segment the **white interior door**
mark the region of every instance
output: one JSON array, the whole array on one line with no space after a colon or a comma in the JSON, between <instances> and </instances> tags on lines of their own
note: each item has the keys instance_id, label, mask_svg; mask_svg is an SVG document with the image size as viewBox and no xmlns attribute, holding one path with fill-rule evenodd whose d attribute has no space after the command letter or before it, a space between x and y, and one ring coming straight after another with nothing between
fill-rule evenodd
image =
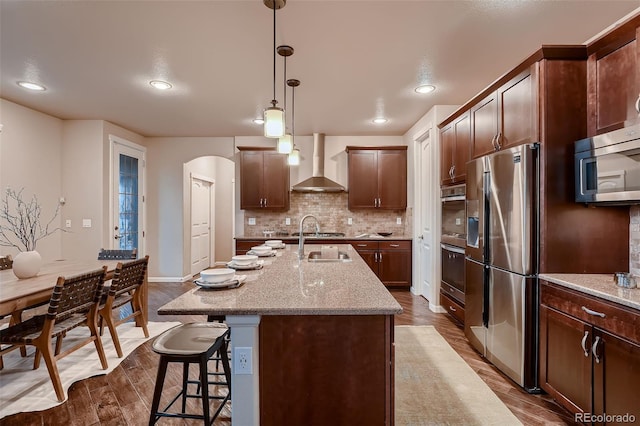
<instances>
[{"instance_id":1,"label":"white interior door","mask_svg":"<svg viewBox=\"0 0 640 426\"><path fill-rule=\"evenodd\" d=\"M108 248L117 249L137 249L138 258L145 253L144 215L144 192L145 148L125 140L110 135L112 154L112 182L110 190L111 198L110 242Z\"/></svg>"},{"instance_id":2,"label":"white interior door","mask_svg":"<svg viewBox=\"0 0 640 426\"><path fill-rule=\"evenodd\" d=\"M435 266L437 255L434 240L437 233L433 231L437 224L437 205L438 197L434 192L435 150L435 146L430 131L426 133L420 145L420 174L419 178L420 210L420 264L421 294L430 302L430 306L438 305L437 291L438 293L437 276Z\"/></svg>"},{"instance_id":3,"label":"white interior door","mask_svg":"<svg viewBox=\"0 0 640 426\"><path fill-rule=\"evenodd\" d=\"M194 275L211 266L214 255L214 246L212 243L212 235L214 235L213 204L215 199L214 192L214 182L205 178L199 177L192 175L191 182L191 274Z\"/></svg>"}]
</instances>

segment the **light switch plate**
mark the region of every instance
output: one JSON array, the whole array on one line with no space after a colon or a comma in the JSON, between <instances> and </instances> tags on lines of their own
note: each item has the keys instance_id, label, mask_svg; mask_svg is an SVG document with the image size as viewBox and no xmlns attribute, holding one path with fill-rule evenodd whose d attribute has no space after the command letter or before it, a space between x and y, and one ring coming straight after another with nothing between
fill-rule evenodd
<instances>
[{"instance_id":1,"label":"light switch plate","mask_svg":"<svg viewBox=\"0 0 640 426\"><path fill-rule=\"evenodd\" d=\"M256 219L254 218L248 218L248 225L256 225Z\"/></svg>"},{"instance_id":2,"label":"light switch plate","mask_svg":"<svg viewBox=\"0 0 640 426\"><path fill-rule=\"evenodd\" d=\"M72 223L70 219L67 219L65 223L65 227L67 228L71 228L72 225L70 224Z\"/></svg>"},{"instance_id":3,"label":"light switch plate","mask_svg":"<svg viewBox=\"0 0 640 426\"><path fill-rule=\"evenodd\" d=\"M401 217L397 217L396 222L396 224L401 225L402 223L402 219Z\"/></svg>"},{"instance_id":4,"label":"light switch plate","mask_svg":"<svg viewBox=\"0 0 640 426\"><path fill-rule=\"evenodd\" d=\"M91 219L83 219L82 222L82 227L84 228L88 228L92 227L92 223Z\"/></svg>"},{"instance_id":5,"label":"light switch plate","mask_svg":"<svg viewBox=\"0 0 640 426\"><path fill-rule=\"evenodd\" d=\"M291 225L291 218L287 217L285 220L285 225Z\"/></svg>"},{"instance_id":6,"label":"light switch plate","mask_svg":"<svg viewBox=\"0 0 640 426\"><path fill-rule=\"evenodd\" d=\"M353 223L353 220L350 216L347 220L347 224L350 225L354 224Z\"/></svg>"}]
</instances>

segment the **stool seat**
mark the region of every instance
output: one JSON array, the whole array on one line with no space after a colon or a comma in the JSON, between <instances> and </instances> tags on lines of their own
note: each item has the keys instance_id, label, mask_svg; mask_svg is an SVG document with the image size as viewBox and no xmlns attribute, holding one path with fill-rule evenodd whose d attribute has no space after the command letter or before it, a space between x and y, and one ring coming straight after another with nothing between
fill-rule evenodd
<instances>
[{"instance_id":1,"label":"stool seat","mask_svg":"<svg viewBox=\"0 0 640 426\"><path fill-rule=\"evenodd\" d=\"M152 350L160 355L160 359L149 421L149 425L153 425L162 417L173 417L203 420L205 425L212 425L214 421L231 397L231 371L227 352L228 348L228 338L230 331L227 325L220 323L191 323L179 325L166 331L154 340ZM163 410L159 409L160 401L168 363L179 363L183 364L182 389L170 401ZM208 362L217 353L222 363L225 382L209 379ZM187 398L195 398L202 401L202 414L188 413L186 402ZM199 365L199 380L189 380L189 366L192 362ZM209 386L218 386L225 385L228 391L223 395L210 395ZM181 399L181 412L169 411L177 399ZM218 407L211 416L210 412L210 400L219 400ZM188 392L188 387L193 384L197 384L196 394Z\"/></svg>"},{"instance_id":2,"label":"stool seat","mask_svg":"<svg viewBox=\"0 0 640 426\"><path fill-rule=\"evenodd\" d=\"M228 331L228 327L224 324L218 323L191 323L179 325L169 330L164 333L154 341L152 348L156 353L170 355L195 355L206 352L215 343L218 338L222 336Z\"/></svg>"}]
</instances>

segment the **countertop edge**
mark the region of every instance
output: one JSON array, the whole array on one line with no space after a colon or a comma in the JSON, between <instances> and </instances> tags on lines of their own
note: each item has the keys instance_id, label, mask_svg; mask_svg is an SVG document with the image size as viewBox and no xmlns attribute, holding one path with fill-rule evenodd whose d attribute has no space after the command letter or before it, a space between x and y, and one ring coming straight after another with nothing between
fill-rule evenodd
<instances>
[{"instance_id":1,"label":"countertop edge","mask_svg":"<svg viewBox=\"0 0 640 426\"><path fill-rule=\"evenodd\" d=\"M279 309L265 310L261 309L257 310L232 310L226 311L219 308L216 313L222 315L244 315L275 316L280 315L285 316L289 315L298 316L306 316L334 315L353 316L378 315L388 316L400 314L404 311L400 308L391 310L387 309L379 310L315 310ZM194 311L176 310L164 310L158 309L157 313L160 315L205 315L210 314L210 311L192 310Z\"/></svg>"},{"instance_id":2,"label":"countertop edge","mask_svg":"<svg viewBox=\"0 0 640 426\"><path fill-rule=\"evenodd\" d=\"M618 291L624 293L633 294L629 292L638 293L640 298L640 288L630 289L619 287L613 282L613 276L606 274L578 274L556 273L539 274L539 279L543 279L552 283L603 299L634 309L640 310L640 302L622 297L594 288L595 285L606 285L611 292Z\"/></svg>"}]
</instances>

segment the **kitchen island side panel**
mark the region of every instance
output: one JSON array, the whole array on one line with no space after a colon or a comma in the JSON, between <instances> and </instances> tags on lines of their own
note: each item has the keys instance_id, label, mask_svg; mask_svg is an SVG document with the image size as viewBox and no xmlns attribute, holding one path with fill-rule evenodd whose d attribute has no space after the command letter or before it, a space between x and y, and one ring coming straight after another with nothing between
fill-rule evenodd
<instances>
[{"instance_id":1,"label":"kitchen island side panel","mask_svg":"<svg viewBox=\"0 0 640 426\"><path fill-rule=\"evenodd\" d=\"M393 315L293 316L267 316L262 317L260 328L260 425L316 425L341 424L392 425L394 421L393 401L394 393Z\"/></svg>"}]
</instances>

